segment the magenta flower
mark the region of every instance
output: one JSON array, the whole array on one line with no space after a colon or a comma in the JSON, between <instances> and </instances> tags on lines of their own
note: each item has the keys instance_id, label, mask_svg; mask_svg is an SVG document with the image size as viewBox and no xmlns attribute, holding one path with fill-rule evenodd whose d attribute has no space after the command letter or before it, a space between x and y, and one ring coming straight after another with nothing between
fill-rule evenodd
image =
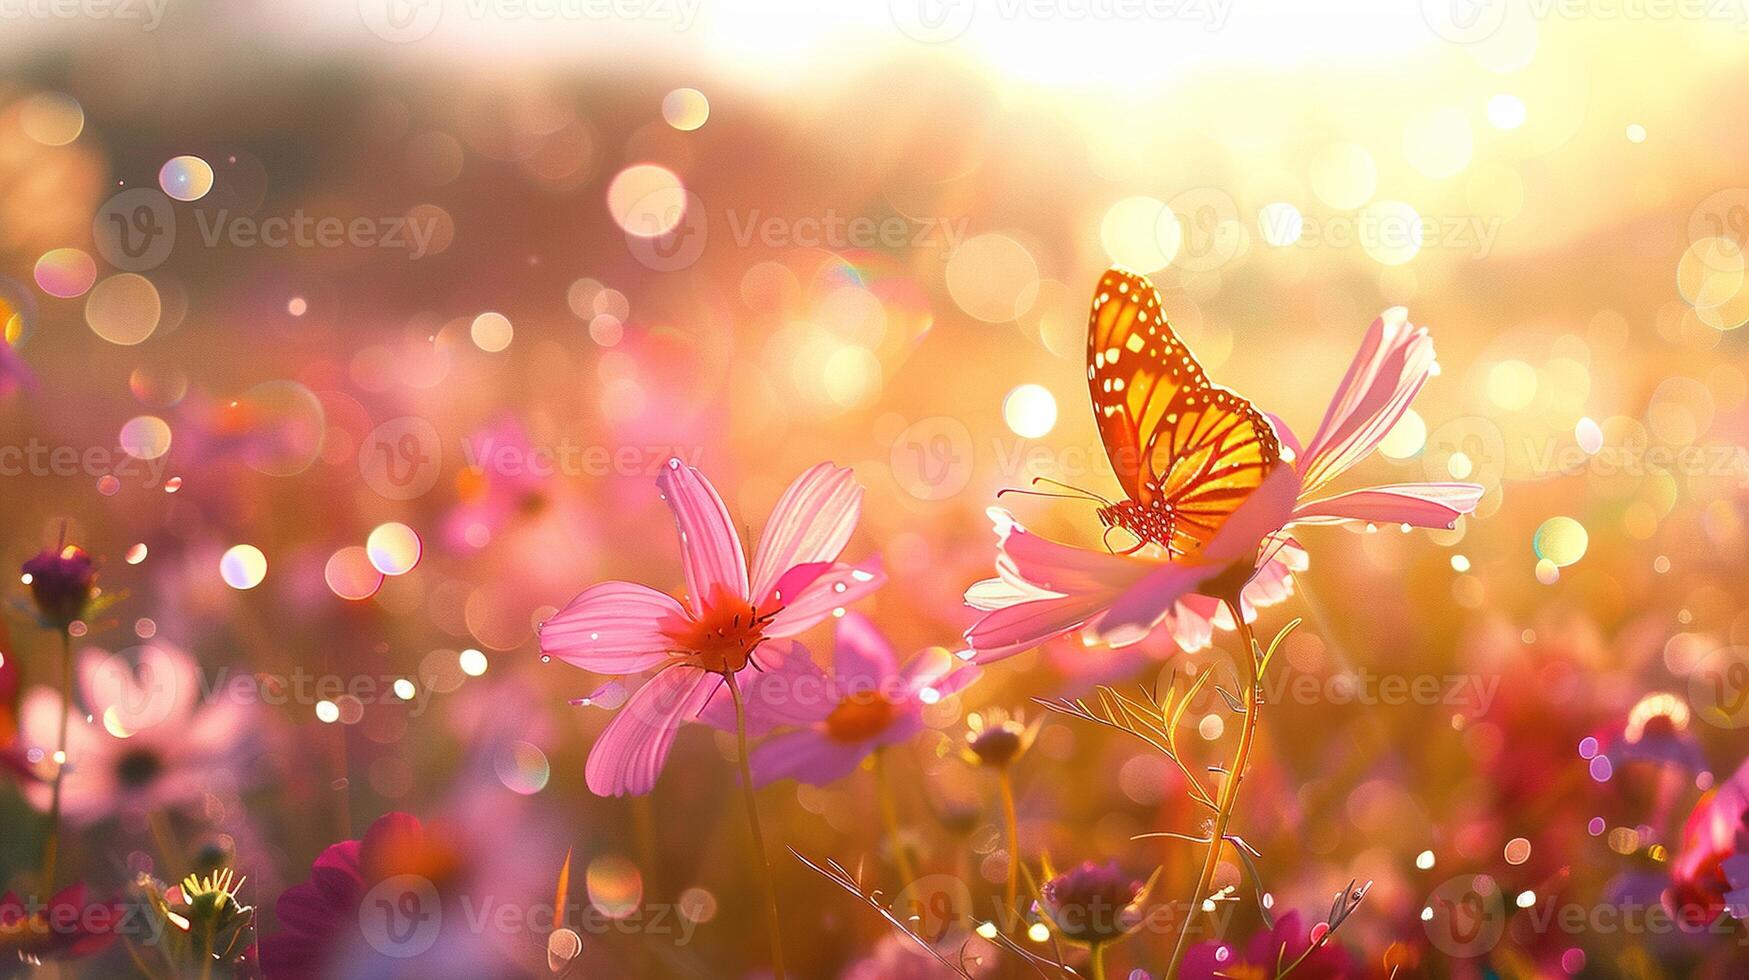
<instances>
[{"instance_id":1,"label":"magenta flower","mask_svg":"<svg viewBox=\"0 0 1749 980\"><path fill-rule=\"evenodd\" d=\"M1234 599L1248 621L1259 607L1283 600L1292 592L1289 572L1305 568L1306 556L1289 534L1293 527L1358 522L1447 529L1476 507L1484 488L1468 483L1393 484L1325 495L1324 490L1332 480L1371 454L1401 417L1420 388L1437 369L1429 332L1411 325L1403 308L1393 308L1374 321L1310 444L1303 449L1279 419L1274 428L1294 459L1276 465L1197 553L1170 559L1147 553L1120 554L1057 543L1027 532L1005 509L991 509L999 540L996 577L974 584L966 593L967 604L986 613L965 634L980 664L1020 653L1052 638L1082 629L1092 640L1118 647L1136 643L1164 625L1176 636L1202 646L1213 626L1234 627L1220 603Z\"/></svg>"},{"instance_id":2,"label":"magenta flower","mask_svg":"<svg viewBox=\"0 0 1749 980\"><path fill-rule=\"evenodd\" d=\"M1329 932L1329 927L1321 922L1307 929L1298 910L1286 912L1273 926L1258 933L1242 948L1230 943L1206 942L1192 948L1184 960L1181 976L1188 980L1211 980L1251 976L1276 976L1289 964L1297 964L1292 975L1310 980L1335 980L1356 975L1357 971L1345 949L1335 942L1326 942L1313 951L1312 947Z\"/></svg>"},{"instance_id":3,"label":"magenta flower","mask_svg":"<svg viewBox=\"0 0 1749 980\"><path fill-rule=\"evenodd\" d=\"M233 701L202 702L199 669L191 657L164 645L145 646L137 665L95 649L84 652L78 664L79 691L94 723L76 710L67 723L61 813L74 824L89 824L124 812L139 813L198 806L209 791L233 787L247 776L255 739L247 705ZM20 712L22 756L43 777L22 787L31 805L46 811L50 806L61 713L61 694L39 686L27 692Z\"/></svg>"},{"instance_id":4,"label":"magenta flower","mask_svg":"<svg viewBox=\"0 0 1749 980\"><path fill-rule=\"evenodd\" d=\"M31 965L50 960L69 960L87 956L102 950L114 942L127 911L115 901L89 901L87 885L81 882L61 889L45 902L27 901L11 890L0 896L0 975L8 976L29 971Z\"/></svg>"},{"instance_id":5,"label":"magenta flower","mask_svg":"<svg viewBox=\"0 0 1749 980\"><path fill-rule=\"evenodd\" d=\"M680 536L687 587L685 604L651 588L627 582L605 582L589 588L539 628L542 653L584 669L613 676L657 671L633 694L593 746L586 767L586 784L598 795L642 794L652 790L681 723L696 719L726 678L735 678L770 640L793 637L879 587L885 578L876 559L855 566L837 561L858 522L862 491L850 470L822 462L804 473L785 491L765 529L750 567L729 513L714 488L697 470L671 458L656 483L673 513Z\"/></svg>"},{"instance_id":6,"label":"magenta flower","mask_svg":"<svg viewBox=\"0 0 1749 980\"><path fill-rule=\"evenodd\" d=\"M391 811L373 822L362 838L329 845L313 863L309 880L284 890L274 908L282 931L259 940L258 953L263 972L271 980L342 975L355 970L362 974L397 966L426 975L457 975L441 969L441 953L453 952L449 945L421 958L435 943L426 933L426 922L434 930L441 927L444 898L459 863L450 842L409 814ZM404 912L404 923L394 917Z\"/></svg>"},{"instance_id":7,"label":"magenta flower","mask_svg":"<svg viewBox=\"0 0 1749 980\"><path fill-rule=\"evenodd\" d=\"M866 617L849 612L837 622L832 674L821 672L806 649L795 643L773 660L760 659L765 670L746 686L748 732L757 736L782 727L752 751L750 762L757 786L787 778L822 786L850 774L862 760L882 747L907 740L923 729L923 708L966 688L982 671L938 647L919 652L901 668L889 642ZM731 731L735 720L726 698L717 698L704 710L700 720Z\"/></svg>"}]
</instances>

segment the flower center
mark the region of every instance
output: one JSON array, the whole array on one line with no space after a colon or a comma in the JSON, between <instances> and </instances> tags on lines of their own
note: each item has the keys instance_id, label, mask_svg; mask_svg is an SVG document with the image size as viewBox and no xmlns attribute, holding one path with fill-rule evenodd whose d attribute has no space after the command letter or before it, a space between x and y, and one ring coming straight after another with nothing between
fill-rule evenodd
<instances>
[{"instance_id":1,"label":"flower center","mask_svg":"<svg viewBox=\"0 0 1749 980\"><path fill-rule=\"evenodd\" d=\"M115 774L118 781L124 786L131 788L137 788L152 782L163 770L163 762L159 755L151 750L142 748L128 752L119 757L116 763Z\"/></svg>"},{"instance_id":2,"label":"flower center","mask_svg":"<svg viewBox=\"0 0 1749 980\"><path fill-rule=\"evenodd\" d=\"M894 718L895 706L877 691L853 693L843 699L828 716L825 723L828 735L835 740L848 743L860 742L884 731Z\"/></svg>"},{"instance_id":3,"label":"flower center","mask_svg":"<svg viewBox=\"0 0 1749 980\"><path fill-rule=\"evenodd\" d=\"M746 666L753 652L764 639L762 623L752 606L739 597L726 597L719 590L705 603L703 615L696 619L684 618L665 627L664 632L688 662L712 672L733 673Z\"/></svg>"}]
</instances>

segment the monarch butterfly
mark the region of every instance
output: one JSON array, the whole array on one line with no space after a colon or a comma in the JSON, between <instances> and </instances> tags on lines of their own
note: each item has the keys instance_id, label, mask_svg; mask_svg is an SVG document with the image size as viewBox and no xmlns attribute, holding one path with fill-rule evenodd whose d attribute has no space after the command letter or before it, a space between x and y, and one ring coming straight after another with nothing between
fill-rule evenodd
<instances>
[{"instance_id":1,"label":"monarch butterfly","mask_svg":"<svg viewBox=\"0 0 1749 980\"><path fill-rule=\"evenodd\" d=\"M1169 324L1157 289L1144 277L1114 266L1103 274L1094 295L1089 319L1087 365L1089 387L1101 440L1128 499L1103 505L1097 513L1107 532L1120 527L1138 539L1127 554L1154 543L1174 558L1194 556L1282 460L1281 444L1268 418L1249 401L1226 388L1214 385Z\"/></svg>"}]
</instances>

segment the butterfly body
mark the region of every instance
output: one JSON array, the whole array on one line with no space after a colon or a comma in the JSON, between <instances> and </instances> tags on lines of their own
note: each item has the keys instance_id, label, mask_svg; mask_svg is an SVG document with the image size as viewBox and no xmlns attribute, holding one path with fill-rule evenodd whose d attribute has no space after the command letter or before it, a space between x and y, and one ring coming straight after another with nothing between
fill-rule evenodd
<instances>
[{"instance_id":1,"label":"butterfly body","mask_svg":"<svg viewBox=\"0 0 1749 980\"><path fill-rule=\"evenodd\" d=\"M1114 267L1105 273L1096 289L1089 321L1088 379L1101 439L1128 498L1099 508L1099 518L1108 529L1121 528L1138 539L1131 552L1156 544L1172 558L1194 556L1282 459L1280 442L1269 420L1246 399L1212 382L1167 321L1158 292L1144 277Z\"/></svg>"}]
</instances>

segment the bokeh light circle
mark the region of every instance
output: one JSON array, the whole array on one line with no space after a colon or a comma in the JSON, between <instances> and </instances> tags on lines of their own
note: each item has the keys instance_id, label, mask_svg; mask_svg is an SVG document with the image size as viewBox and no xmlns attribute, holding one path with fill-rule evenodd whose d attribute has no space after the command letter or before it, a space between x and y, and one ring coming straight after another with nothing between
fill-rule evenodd
<instances>
[{"instance_id":1,"label":"bokeh light circle","mask_svg":"<svg viewBox=\"0 0 1749 980\"><path fill-rule=\"evenodd\" d=\"M1018 386L1006 396L1003 406L1004 421L1014 433L1024 438L1041 438L1050 432L1057 422L1058 410L1056 400L1049 390L1040 385L1031 383Z\"/></svg>"},{"instance_id":2,"label":"bokeh light circle","mask_svg":"<svg viewBox=\"0 0 1749 980\"><path fill-rule=\"evenodd\" d=\"M379 590L385 577L372 563L365 547L353 545L341 548L331 555L324 568L324 579L330 590L338 597L352 601L367 599Z\"/></svg>"},{"instance_id":3,"label":"bokeh light circle","mask_svg":"<svg viewBox=\"0 0 1749 980\"><path fill-rule=\"evenodd\" d=\"M159 184L164 193L175 200L186 202L198 201L209 193L214 185L214 171L206 161L194 155L181 155L171 159L162 166L159 173Z\"/></svg>"},{"instance_id":4,"label":"bokeh light circle","mask_svg":"<svg viewBox=\"0 0 1749 980\"><path fill-rule=\"evenodd\" d=\"M627 234L647 238L659 237L675 229L685 215L687 200L685 188L679 177L667 168L653 164L635 164L626 168L614 177L607 191L607 207L618 226Z\"/></svg>"},{"instance_id":5,"label":"bokeh light circle","mask_svg":"<svg viewBox=\"0 0 1749 980\"><path fill-rule=\"evenodd\" d=\"M239 544L227 549L221 558L219 565L221 578L233 589L242 590L253 589L264 580L267 570L267 561L263 552L253 545Z\"/></svg>"},{"instance_id":6,"label":"bokeh light circle","mask_svg":"<svg viewBox=\"0 0 1749 980\"><path fill-rule=\"evenodd\" d=\"M396 576L405 574L413 569L419 562L422 550L421 538L411 527L398 522L387 522L373 529L367 539L366 549L371 565L386 576Z\"/></svg>"},{"instance_id":7,"label":"bokeh light circle","mask_svg":"<svg viewBox=\"0 0 1749 980\"><path fill-rule=\"evenodd\" d=\"M1581 559L1588 549L1588 533L1580 522L1570 517L1556 516L1544 521L1535 534L1532 545L1538 558L1549 561L1557 567L1569 566Z\"/></svg>"},{"instance_id":8,"label":"bokeh light circle","mask_svg":"<svg viewBox=\"0 0 1749 980\"><path fill-rule=\"evenodd\" d=\"M501 352L509 346L514 336L514 328L510 320L501 313L493 312L484 312L475 317L470 326L470 338L480 350L491 353Z\"/></svg>"},{"instance_id":9,"label":"bokeh light circle","mask_svg":"<svg viewBox=\"0 0 1749 980\"><path fill-rule=\"evenodd\" d=\"M160 458L169 450L172 440L172 432L168 424L156 416L143 415L132 418L122 426L118 436L119 446L130 456L137 459L148 460Z\"/></svg>"},{"instance_id":10,"label":"bokeh light circle","mask_svg":"<svg viewBox=\"0 0 1749 980\"><path fill-rule=\"evenodd\" d=\"M64 299L75 298L85 294L95 283L97 271L95 260L87 253L77 248L57 248L43 254L35 265L34 276L39 288L49 295Z\"/></svg>"},{"instance_id":11,"label":"bokeh light circle","mask_svg":"<svg viewBox=\"0 0 1749 980\"><path fill-rule=\"evenodd\" d=\"M148 339L158 327L164 308L158 289L145 277L131 273L120 273L103 279L90 290L86 299L85 318L92 331L108 342L124 346L136 345Z\"/></svg>"},{"instance_id":12,"label":"bokeh light circle","mask_svg":"<svg viewBox=\"0 0 1749 980\"><path fill-rule=\"evenodd\" d=\"M86 117L78 100L69 94L57 92L41 92L26 98L20 106L19 126L30 139L47 146L64 146L76 140L83 130Z\"/></svg>"},{"instance_id":13,"label":"bokeh light circle","mask_svg":"<svg viewBox=\"0 0 1749 980\"><path fill-rule=\"evenodd\" d=\"M702 127L709 118L710 106L707 97L695 88L679 88L668 93L662 101L662 113L666 122L676 130L685 131L694 131Z\"/></svg>"}]
</instances>

